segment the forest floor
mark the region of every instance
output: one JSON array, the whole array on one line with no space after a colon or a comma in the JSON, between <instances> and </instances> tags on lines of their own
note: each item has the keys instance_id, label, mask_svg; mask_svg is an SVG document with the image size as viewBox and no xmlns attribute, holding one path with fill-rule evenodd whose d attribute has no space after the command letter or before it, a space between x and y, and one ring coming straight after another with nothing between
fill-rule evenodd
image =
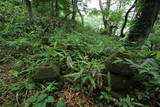
<instances>
[{"instance_id":1,"label":"forest floor","mask_svg":"<svg viewBox=\"0 0 160 107\"><path fill-rule=\"evenodd\" d=\"M0 8L0 14L4 14L4 21L0 25L0 96L0 107L71 107L160 107L159 99L159 86L157 82L160 75L156 73L159 68L156 58L151 58L148 62L144 62L148 65L140 69L143 73L138 75L136 79L141 82L141 86L137 86L128 93L118 98L113 95L111 87L105 83L111 83L102 76L109 77L105 71L106 67L105 63L110 57L112 55L118 51L131 53L135 54L138 61L135 63L130 62L132 66L137 67L143 63L149 54L155 54L155 52L150 52L145 48L142 50L129 50L124 47L122 42L116 37L112 37L100 34L100 31L87 26L83 27L78 23L74 26L69 26L72 22L68 19L60 26L55 25L55 23L48 23L51 22L56 22L56 20L44 17L35 17L35 19L31 20L26 17L26 11L20 7L9 2L0 2L0 5L4 8ZM35 82L32 77L39 67L43 67L43 64L56 64L60 70L59 71L62 78L62 84L61 79L53 81ZM151 81L154 76L155 81ZM128 90L130 88L126 88L124 91ZM43 30L48 27L46 31ZM116 61L119 62L120 58Z\"/></svg>"}]
</instances>

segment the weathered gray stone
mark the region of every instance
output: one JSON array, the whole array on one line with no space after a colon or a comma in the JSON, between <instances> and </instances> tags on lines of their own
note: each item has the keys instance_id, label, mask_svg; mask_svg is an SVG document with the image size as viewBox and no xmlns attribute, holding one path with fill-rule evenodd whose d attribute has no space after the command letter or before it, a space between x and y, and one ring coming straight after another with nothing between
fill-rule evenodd
<instances>
[{"instance_id":1,"label":"weathered gray stone","mask_svg":"<svg viewBox=\"0 0 160 107\"><path fill-rule=\"evenodd\" d=\"M58 66L54 64L44 64L46 65L41 65L33 75L32 77L34 81L38 82L49 81L60 81L61 79L60 70Z\"/></svg>"},{"instance_id":2,"label":"weathered gray stone","mask_svg":"<svg viewBox=\"0 0 160 107\"><path fill-rule=\"evenodd\" d=\"M125 63L125 59L128 59L133 61L134 60L134 56L131 54L126 52L122 52L118 51L120 52L115 52L115 53L111 55L106 63L106 68L107 68L109 72L119 75L129 77L129 76L133 76L135 74L136 70L136 69L130 66L129 64ZM119 58L123 61L121 62L113 63L118 59L116 58Z\"/></svg>"},{"instance_id":3,"label":"weathered gray stone","mask_svg":"<svg viewBox=\"0 0 160 107\"><path fill-rule=\"evenodd\" d=\"M111 86L113 90L118 91L126 91L131 88L133 83L134 83L134 81L133 77L130 77L130 78L118 75L112 73L111 76Z\"/></svg>"}]
</instances>

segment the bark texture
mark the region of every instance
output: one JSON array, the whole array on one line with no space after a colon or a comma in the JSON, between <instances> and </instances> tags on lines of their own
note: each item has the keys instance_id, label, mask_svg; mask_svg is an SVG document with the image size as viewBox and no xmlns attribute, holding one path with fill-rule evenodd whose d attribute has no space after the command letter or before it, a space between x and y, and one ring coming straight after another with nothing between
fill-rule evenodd
<instances>
[{"instance_id":1,"label":"bark texture","mask_svg":"<svg viewBox=\"0 0 160 107\"><path fill-rule=\"evenodd\" d=\"M141 10L140 14L139 12L138 14L136 18L137 18L135 23L134 24L130 29L130 31L128 35L128 40L126 41L128 46L134 47L143 45L145 41L148 37L152 29L158 15L158 14L160 7L160 0L144 0Z\"/></svg>"},{"instance_id":2,"label":"bark texture","mask_svg":"<svg viewBox=\"0 0 160 107\"><path fill-rule=\"evenodd\" d=\"M76 7L77 7L77 10L80 16L83 27L84 25L84 19L80 9L78 8L78 4Z\"/></svg>"},{"instance_id":3,"label":"bark texture","mask_svg":"<svg viewBox=\"0 0 160 107\"><path fill-rule=\"evenodd\" d=\"M51 1L51 15L54 16L55 16L55 11L54 2L56 1L52 0Z\"/></svg>"},{"instance_id":4,"label":"bark texture","mask_svg":"<svg viewBox=\"0 0 160 107\"><path fill-rule=\"evenodd\" d=\"M72 4L73 8L72 6L73 9L72 14L72 19L74 23L75 21L75 20L77 12L77 6L76 8L77 4L77 0L72 0Z\"/></svg>"},{"instance_id":5,"label":"bark texture","mask_svg":"<svg viewBox=\"0 0 160 107\"><path fill-rule=\"evenodd\" d=\"M55 16L58 17L59 17L59 0L55 0Z\"/></svg>"},{"instance_id":6,"label":"bark texture","mask_svg":"<svg viewBox=\"0 0 160 107\"><path fill-rule=\"evenodd\" d=\"M33 14L32 12L32 8L31 1L29 0L25 0L26 7L28 8L28 13L30 18L32 18Z\"/></svg>"},{"instance_id":7,"label":"bark texture","mask_svg":"<svg viewBox=\"0 0 160 107\"><path fill-rule=\"evenodd\" d=\"M105 11L103 9L102 2L103 1L99 0L99 5L100 7L103 20L103 23L106 30L108 27L107 25L108 23L106 19L105 15L103 11Z\"/></svg>"}]
</instances>

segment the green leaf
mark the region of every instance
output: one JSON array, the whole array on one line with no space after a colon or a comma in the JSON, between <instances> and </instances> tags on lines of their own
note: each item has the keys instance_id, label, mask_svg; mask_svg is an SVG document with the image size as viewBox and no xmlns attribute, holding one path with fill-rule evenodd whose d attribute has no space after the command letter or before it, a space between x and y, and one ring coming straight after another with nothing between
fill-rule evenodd
<instances>
[{"instance_id":1,"label":"green leaf","mask_svg":"<svg viewBox=\"0 0 160 107\"><path fill-rule=\"evenodd\" d=\"M28 99L27 98L26 102L31 103L37 102L35 101L37 100L36 97L33 97Z\"/></svg>"},{"instance_id":2,"label":"green leaf","mask_svg":"<svg viewBox=\"0 0 160 107\"><path fill-rule=\"evenodd\" d=\"M46 100L44 101L49 102L54 102L54 97L52 96L48 96Z\"/></svg>"},{"instance_id":3,"label":"green leaf","mask_svg":"<svg viewBox=\"0 0 160 107\"><path fill-rule=\"evenodd\" d=\"M89 75L89 79L94 89L96 89L96 84L94 79L90 76Z\"/></svg>"},{"instance_id":4,"label":"green leaf","mask_svg":"<svg viewBox=\"0 0 160 107\"><path fill-rule=\"evenodd\" d=\"M37 98L37 102L40 102L44 100L48 95L44 93L40 94Z\"/></svg>"},{"instance_id":5,"label":"green leaf","mask_svg":"<svg viewBox=\"0 0 160 107\"><path fill-rule=\"evenodd\" d=\"M31 90L35 89L35 87L36 87L34 83L26 83L25 86L26 89Z\"/></svg>"},{"instance_id":6,"label":"green leaf","mask_svg":"<svg viewBox=\"0 0 160 107\"><path fill-rule=\"evenodd\" d=\"M46 53L51 56L57 56L57 52L56 51L53 51Z\"/></svg>"},{"instance_id":7,"label":"green leaf","mask_svg":"<svg viewBox=\"0 0 160 107\"><path fill-rule=\"evenodd\" d=\"M15 84L15 85L10 87L11 91L17 91L23 89L24 87L19 84L21 83L19 83Z\"/></svg>"},{"instance_id":8,"label":"green leaf","mask_svg":"<svg viewBox=\"0 0 160 107\"><path fill-rule=\"evenodd\" d=\"M67 102L66 104L66 102L62 100L63 101L59 101L56 103L56 107L66 107Z\"/></svg>"},{"instance_id":9,"label":"green leaf","mask_svg":"<svg viewBox=\"0 0 160 107\"><path fill-rule=\"evenodd\" d=\"M44 103L38 103L34 104L34 106L32 107L47 107L46 102L42 102Z\"/></svg>"},{"instance_id":10,"label":"green leaf","mask_svg":"<svg viewBox=\"0 0 160 107\"><path fill-rule=\"evenodd\" d=\"M160 60L160 51L158 51L156 57L157 60Z\"/></svg>"},{"instance_id":11,"label":"green leaf","mask_svg":"<svg viewBox=\"0 0 160 107\"><path fill-rule=\"evenodd\" d=\"M15 76L13 77L19 77L17 76L21 73L15 70L14 69L11 73L11 75Z\"/></svg>"},{"instance_id":12,"label":"green leaf","mask_svg":"<svg viewBox=\"0 0 160 107\"><path fill-rule=\"evenodd\" d=\"M88 76L82 78L82 83L84 84L88 78Z\"/></svg>"},{"instance_id":13,"label":"green leaf","mask_svg":"<svg viewBox=\"0 0 160 107\"><path fill-rule=\"evenodd\" d=\"M82 73L80 72L76 73L73 73L65 75L64 77L80 77Z\"/></svg>"},{"instance_id":14,"label":"green leaf","mask_svg":"<svg viewBox=\"0 0 160 107\"><path fill-rule=\"evenodd\" d=\"M123 60L119 58L116 58L118 59L112 62L115 63L123 62Z\"/></svg>"},{"instance_id":15,"label":"green leaf","mask_svg":"<svg viewBox=\"0 0 160 107\"><path fill-rule=\"evenodd\" d=\"M146 107L145 106L144 104L134 102L134 105L142 107Z\"/></svg>"}]
</instances>

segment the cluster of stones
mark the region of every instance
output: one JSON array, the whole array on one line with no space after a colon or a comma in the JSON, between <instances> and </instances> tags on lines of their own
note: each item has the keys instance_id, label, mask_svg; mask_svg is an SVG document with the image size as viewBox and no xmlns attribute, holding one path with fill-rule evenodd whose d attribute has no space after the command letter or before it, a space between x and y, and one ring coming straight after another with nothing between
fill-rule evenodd
<instances>
[{"instance_id":1,"label":"cluster of stones","mask_svg":"<svg viewBox=\"0 0 160 107\"><path fill-rule=\"evenodd\" d=\"M106 63L106 76L108 72L110 72L111 84L112 91L113 90L118 91L122 91L130 89L134 84L134 80L133 78L136 71L135 69L130 66L130 65L125 62L125 59L128 59L133 61L134 59L132 55L126 52L116 52L110 56L109 57ZM55 64L46 64L39 66L39 68L34 73L32 77L35 82L52 81L61 81L63 77L62 76L60 73L60 71L59 67ZM122 60L122 61L115 63L118 57L119 58ZM104 80L107 81L109 80Z\"/></svg>"}]
</instances>

